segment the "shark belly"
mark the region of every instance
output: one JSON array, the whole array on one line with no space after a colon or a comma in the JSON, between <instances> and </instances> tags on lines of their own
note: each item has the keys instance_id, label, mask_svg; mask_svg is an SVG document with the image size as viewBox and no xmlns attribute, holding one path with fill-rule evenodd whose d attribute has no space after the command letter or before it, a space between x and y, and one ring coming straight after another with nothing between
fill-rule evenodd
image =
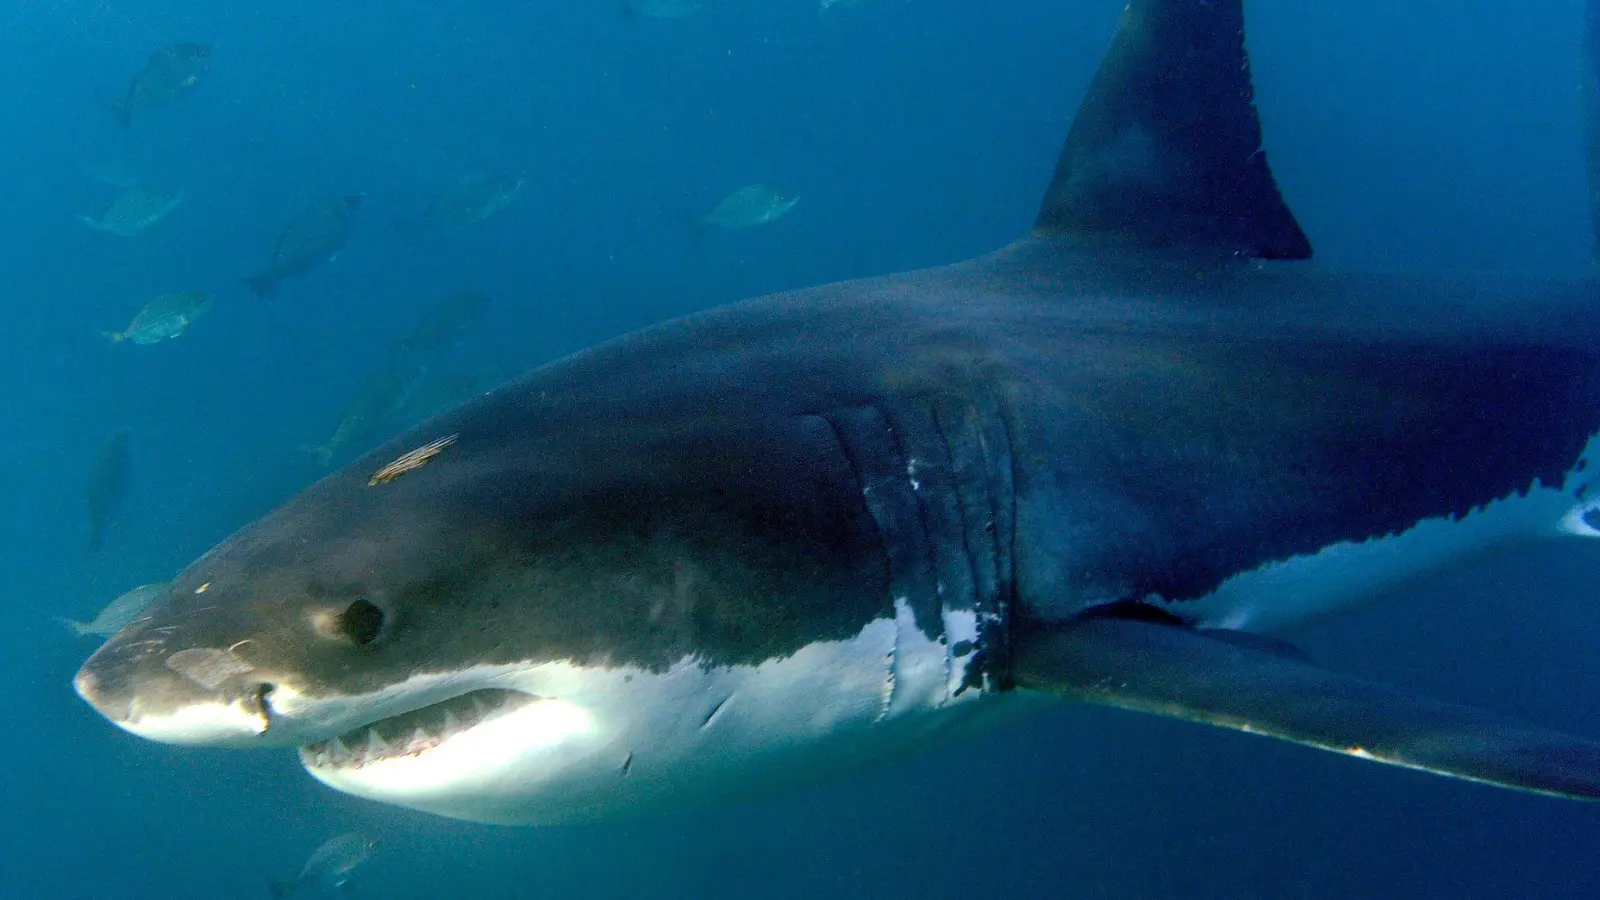
<instances>
[{"instance_id":1,"label":"shark belly","mask_svg":"<svg viewBox=\"0 0 1600 900\"><path fill-rule=\"evenodd\" d=\"M1600 434L1592 437L1580 460L1558 486L1535 485L1527 491L1488 503L1462 516L1426 518L1402 532L1355 541L1340 541L1316 552L1274 562L1231 576L1211 593L1197 600L1175 601L1153 598L1161 607L1196 626L1273 634L1285 632L1364 605L1407 583L1502 549L1542 541L1600 537L1587 515L1600 508L1600 497L1592 496L1590 460L1600 453Z\"/></svg>"},{"instance_id":2,"label":"shark belly","mask_svg":"<svg viewBox=\"0 0 1600 900\"><path fill-rule=\"evenodd\" d=\"M851 639L811 643L789 656L755 665L708 666L688 657L660 672L632 666L602 667L560 663L490 666L450 673L452 684L516 692L533 700L438 736L420 731L411 746L380 722L369 739L363 732L346 736L334 753L326 741L300 751L309 774L336 790L453 818L501 824L554 824L746 797L836 775L903 753L1004 704L979 701L980 691L952 691L949 642L923 633L903 600L894 618L875 619Z\"/></svg>"}]
</instances>

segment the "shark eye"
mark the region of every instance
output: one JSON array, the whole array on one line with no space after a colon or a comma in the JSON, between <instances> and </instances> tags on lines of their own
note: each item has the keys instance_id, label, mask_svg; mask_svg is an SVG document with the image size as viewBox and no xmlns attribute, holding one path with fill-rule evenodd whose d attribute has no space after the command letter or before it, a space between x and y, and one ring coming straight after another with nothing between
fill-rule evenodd
<instances>
[{"instance_id":1,"label":"shark eye","mask_svg":"<svg viewBox=\"0 0 1600 900\"><path fill-rule=\"evenodd\" d=\"M357 645L369 644L377 638L382 630L385 618L383 611L377 606L364 599L357 599L336 617L333 630L341 637Z\"/></svg>"}]
</instances>

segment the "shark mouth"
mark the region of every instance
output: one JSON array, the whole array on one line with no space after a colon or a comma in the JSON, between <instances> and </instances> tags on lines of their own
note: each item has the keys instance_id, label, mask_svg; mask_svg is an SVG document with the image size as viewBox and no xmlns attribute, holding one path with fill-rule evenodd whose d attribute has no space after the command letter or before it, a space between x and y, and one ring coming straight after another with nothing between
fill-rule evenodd
<instances>
[{"instance_id":1,"label":"shark mouth","mask_svg":"<svg viewBox=\"0 0 1600 900\"><path fill-rule=\"evenodd\" d=\"M454 737L542 699L522 692L498 689L480 689L437 703L353 729L334 738L299 747L299 756L304 765L319 769L354 769L388 760L423 755Z\"/></svg>"}]
</instances>

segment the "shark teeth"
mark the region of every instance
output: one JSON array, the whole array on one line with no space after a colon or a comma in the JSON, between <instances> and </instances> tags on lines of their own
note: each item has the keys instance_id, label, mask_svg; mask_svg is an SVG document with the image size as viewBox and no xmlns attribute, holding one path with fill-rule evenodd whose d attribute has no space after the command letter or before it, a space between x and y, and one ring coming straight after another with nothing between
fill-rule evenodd
<instances>
[{"instance_id":1,"label":"shark teeth","mask_svg":"<svg viewBox=\"0 0 1600 900\"><path fill-rule=\"evenodd\" d=\"M453 736L469 730L508 711L540 699L520 692L495 689L482 689L397 716L364 725L333 738L301 747L300 756L305 765L317 768L356 768L394 758L419 755L440 745ZM385 734L403 736L391 741Z\"/></svg>"}]
</instances>

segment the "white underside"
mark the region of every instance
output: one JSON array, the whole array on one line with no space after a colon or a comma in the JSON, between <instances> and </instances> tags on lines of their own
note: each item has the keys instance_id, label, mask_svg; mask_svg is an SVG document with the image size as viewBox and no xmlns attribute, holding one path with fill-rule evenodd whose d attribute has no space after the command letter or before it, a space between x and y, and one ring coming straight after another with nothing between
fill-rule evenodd
<instances>
[{"instance_id":1,"label":"white underside","mask_svg":"<svg viewBox=\"0 0 1600 900\"><path fill-rule=\"evenodd\" d=\"M307 765L308 772L329 786L362 797L462 819L511 824L555 823L739 795L791 782L799 783L915 744L960 718L936 713L989 706L967 702L977 691L955 696L961 660L951 659L945 641L931 640L916 628L910 610L901 602L896 619L877 619L851 639L807 645L788 657L757 665L707 668L688 658L659 673L632 667L578 666L564 662L479 667L447 676L419 676L406 686L417 696L438 693L437 679L448 677L454 693L485 688L511 689L543 699L502 713L423 752L349 767Z\"/></svg>"},{"instance_id":2,"label":"white underside","mask_svg":"<svg viewBox=\"0 0 1600 900\"><path fill-rule=\"evenodd\" d=\"M1408 582L1493 551L1517 544L1568 537L1600 537L1600 532L1584 521L1585 514L1600 508L1600 498L1590 486L1592 467L1580 466L1568 474L1560 488L1536 488L1518 496L1496 501L1457 520L1442 518L1424 520L1401 534L1358 542L1344 542L1234 576L1209 595L1198 600L1164 604L1172 612L1200 626L1268 633L1282 632L1358 606ZM1592 437L1581 459L1600 459L1600 439ZM1586 488L1583 502L1575 499L1581 488Z\"/></svg>"}]
</instances>

